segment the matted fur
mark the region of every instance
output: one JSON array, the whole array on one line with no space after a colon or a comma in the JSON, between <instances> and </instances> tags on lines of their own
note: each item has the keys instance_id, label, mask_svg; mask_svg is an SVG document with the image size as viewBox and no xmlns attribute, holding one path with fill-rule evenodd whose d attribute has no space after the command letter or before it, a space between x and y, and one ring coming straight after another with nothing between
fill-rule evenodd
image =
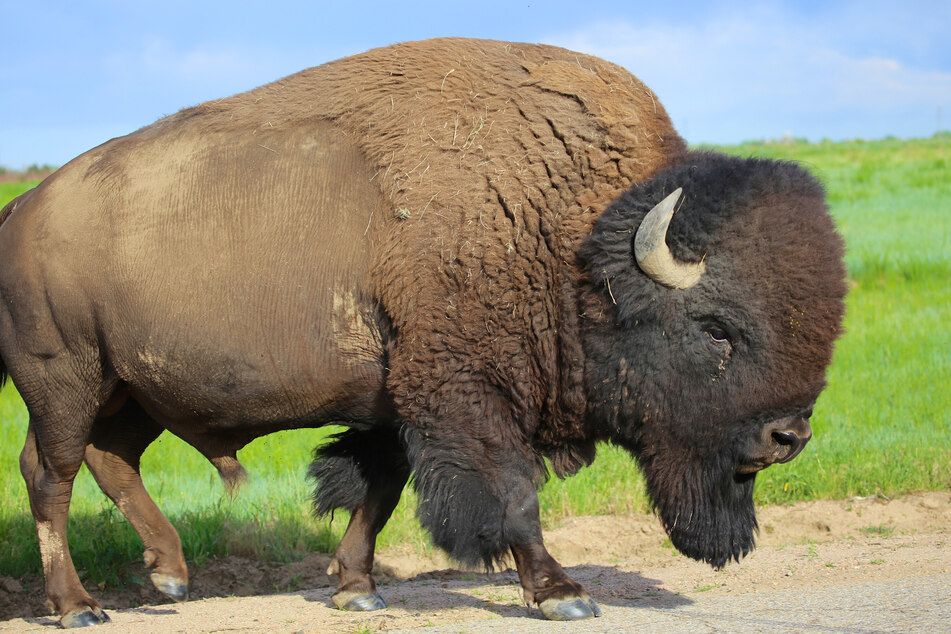
<instances>
[{"instance_id":1,"label":"matted fur","mask_svg":"<svg viewBox=\"0 0 951 634\"><path fill-rule=\"evenodd\" d=\"M554 47L479 40L437 39L391 46L313 68L249 92L187 109L133 135L192 135L273 134L318 119L334 121L377 167L372 181L390 201L388 226L375 251L372 284L400 336L390 369L388 387L401 410L418 425L440 403L425 403L436 394L431 386L466 371L494 384L517 409L514 434L545 447L558 474L572 473L593 458L593 446L585 443L581 358L572 290L577 283L576 247L604 207L623 190L669 164L686 149L654 94L628 71L603 60ZM453 325L462 315L483 321L470 328Z\"/></svg>"}]
</instances>

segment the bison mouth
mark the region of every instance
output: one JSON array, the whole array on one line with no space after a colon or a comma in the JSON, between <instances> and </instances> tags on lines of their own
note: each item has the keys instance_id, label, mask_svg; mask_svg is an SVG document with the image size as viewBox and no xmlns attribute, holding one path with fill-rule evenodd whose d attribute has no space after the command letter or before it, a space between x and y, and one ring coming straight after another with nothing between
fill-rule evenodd
<instances>
[{"instance_id":1,"label":"bison mouth","mask_svg":"<svg viewBox=\"0 0 951 634\"><path fill-rule=\"evenodd\" d=\"M797 415L776 420L765 425L759 433L751 439L747 450L740 460L736 471L737 475L746 475L755 473L771 465L789 462L799 455L812 436L811 427L806 416Z\"/></svg>"}]
</instances>

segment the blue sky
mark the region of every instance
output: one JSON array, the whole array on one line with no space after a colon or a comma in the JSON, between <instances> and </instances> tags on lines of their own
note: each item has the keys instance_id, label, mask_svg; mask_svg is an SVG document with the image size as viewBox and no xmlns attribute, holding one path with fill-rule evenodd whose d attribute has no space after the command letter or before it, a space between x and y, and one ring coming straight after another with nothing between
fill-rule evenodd
<instances>
[{"instance_id":1,"label":"blue sky","mask_svg":"<svg viewBox=\"0 0 951 634\"><path fill-rule=\"evenodd\" d=\"M393 42L440 36L462 36L549 43L604 57L628 68L659 94L680 133L691 143L728 143L793 135L811 140L927 136L951 126L951 2L906 0L902 2L783 0L755 2L601 0L597 2L520 0L471 2L239 2L122 0L77 2L0 0L3 20L0 73L0 165L19 169L31 163L59 164L112 137L124 134L189 105L246 90L310 66Z\"/></svg>"}]
</instances>

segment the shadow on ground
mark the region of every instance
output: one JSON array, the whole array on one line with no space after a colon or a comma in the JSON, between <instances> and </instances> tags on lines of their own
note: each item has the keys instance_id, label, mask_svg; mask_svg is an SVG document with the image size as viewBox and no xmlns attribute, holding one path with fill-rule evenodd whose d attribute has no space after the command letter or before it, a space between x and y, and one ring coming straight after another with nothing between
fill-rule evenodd
<instances>
[{"instance_id":1,"label":"shadow on ground","mask_svg":"<svg viewBox=\"0 0 951 634\"><path fill-rule=\"evenodd\" d=\"M403 580L396 579L392 571L383 566L378 570L387 581L378 585L378 590L387 602L390 609L426 612L463 608L475 608L487 610L499 616L508 617L523 615L532 618L543 618L539 610L525 606L516 571L512 569L499 572L477 573L449 569L422 573ZM631 607L644 606L660 609L665 609L692 604L692 600L663 588L660 581L632 572L601 565L585 565L566 568L566 572L584 587L600 605ZM306 599L331 607L330 591L307 591L300 594Z\"/></svg>"}]
</instances>

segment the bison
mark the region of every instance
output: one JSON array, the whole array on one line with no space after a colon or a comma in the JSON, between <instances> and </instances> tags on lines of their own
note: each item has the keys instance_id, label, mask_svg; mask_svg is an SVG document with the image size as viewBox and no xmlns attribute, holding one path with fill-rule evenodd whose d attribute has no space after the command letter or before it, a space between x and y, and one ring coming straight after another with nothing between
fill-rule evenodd
<instances>
[{"instance_id":1,"label":"bison","mask_svg":"<svg viewBox=\"0 0 951 634\"><path fill-rule=\"evenodd\" d=\"M244 474L235 453L254 438L279 430L337 423L349 428L315 452L315 512L347 509L352 517L330 567L340 580L332 601L342 609L373 610L386 607L370 575L376 539L410 478L419 497L418 518L436 543L459 562L489 566L512 554L526 598L551 620L597 617L600 608L545 550L536 492L551 471L563 478L593 461L599 441L628 449L645 475L650 498L675 547L718 568L749 553L756 528L752 491L757 470L795 458L811 436L809 421L840 329L845 291L842 249L817 180L796 164L689 150L652 92L624 69L596 58L549 46L440 38L383 48L316 67L240 95L191 107L82 154L0 213L0 372L11 377L29 409L29 428L20 461L38 534L49 604L67 627L109 620L78 580L65 538L72 481L83 462L141 536L154 585L176 601L187 597L188 575L178 535L142 487L138 458L165 429L205 455L231 485Z\"/></svg>"}]
</instances>

